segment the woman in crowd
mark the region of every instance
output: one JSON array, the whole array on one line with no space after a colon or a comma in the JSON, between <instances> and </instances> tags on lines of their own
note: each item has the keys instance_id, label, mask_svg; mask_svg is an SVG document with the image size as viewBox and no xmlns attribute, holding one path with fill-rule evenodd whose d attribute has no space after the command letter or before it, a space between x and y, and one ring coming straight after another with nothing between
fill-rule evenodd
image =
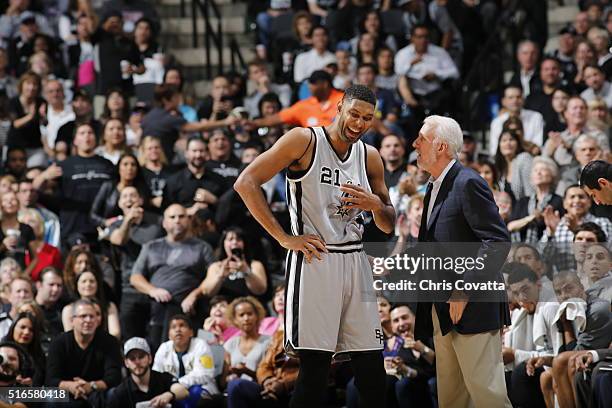
<instances>
[{"instance_id":1,"label":"woman in crowd","mask_svg":"<svg viewBox=\"0 0 612 408\"><path fill-rule=\"evenodd\" d=\"M513 242L521 242L534 243L539 241L546 227L542 217L542 213L547 206L552 206L554 210L558 211L563 215L563 198L554 193L556 184L559 178L558 168L555 162L550 158L543 156L538 156L533 159L530 178L531 185L535 188L535 192L531 196L526 196L518 200L514 205L508 228L511 233Z\"/></svg>"},{"instance_id":2,"label":"woman in crowd","mask_svg":"<svg viewBox=\"0 0 612 408\"><path fill-rule=\"evenodd\" d=\"M198 122L198 115L196 109L193 108L193 99L186 94L184 90L184 80L182 72L178 67L170 67L165 72L163 80L163 84L173 85L178 89L181 101L178 108L179 111L185 120L189 122Z\"/></svg>"},{"instance_id":3,"label":"woman in crowd","mask_svg":"<svg viewBox=\"0 0 612 408\"><path fill-rule=\"evenodd\" d=\"M27 362L26 366L21 368L21 373L17 378L17 382L23 386L32 386L39 387L44 385L45 375L45 361L46 359L41 346L41 341L42 331L34 316L27 312L22 312L17 315L3 341L12 341L22 346L27 352L31 360Z\"/></svg>"},{"instance_id":4,"label":"woman in crowd","mask_svg":"<svg viewBox=\"0 0 612 408\"><path fill-rule=\"evenodd\" d=\"M79 17L84 16L98 20L90 0L69 0L68 8L64 14L59 17L58 26L59 36L64 43L68 44L72 44L77 41L77 26Z\"/></svg>"},{"instance_id":5,"label":"woman in crowd","mask_svg":"<svg viewBox=\"0 0 612 408\"><path fill-rule=\"evenodd\" d=\"M87 270L76 275L75 286L71 287L67 285L69 292L73 294L76 299L87 299L94 300L101 306L102 316L102 326L113 336L120 338L120 326L118 310L114 303L107 301L103 285L103 281L100 273ZM65 331L72 330L72 304L68 304L62 311L62 321Z\"/></svg>"},{"instance_id":6,"label":"woman in crowd","mask_svg":"<svg viewBox=\"0 0 612 408\"><path fill-rule=\"evenodd\" d=\"M394 51L387 46L383 46L378 49L376 60L378 72L375 83L377 87L387 89L391 91L397 96L398 77L394 69Z\"/></svg>"},{"instance_id":7,"label":"woman in crowd","mask_svg":"<svg viewBox=\"0 0 612 408\"><path fill-rule=\"evenodd\" d=\"M210 312L209 316L205 319L203 327L205 331L212 333L215 336L214 343L222 345L228 340L239 333L239 329L233 326L226 318L226 313L228 305L228 301L224 296L216 295L211 298L209 302Z\"/></svg>"},{"instance_id":8,"label":"woman in crowd","mask_svg":"<svg viewBox=\"0 0 612 408\"><path fill-rule=\"evenodd\" d=\"M0 300L2 304L10 304L9 298L9 294L10 284L14 278L22 274L23 270L19 264L14 258L10 257L6 257L0 261Z\"/></svg>"},{"instance_id":9,"label":"woman in crowd","mask_svg":"<svg viewBox=\"0 0 612 408\"><path fill-rule=\"evenodd\" d=\"M611 123L610 114L607 106L604 100L600 97L596 97L596 98L587 102L588 108L588 117L587 126L592 129L596 129L600 131L609 136L610 136L610 127Z\"/></svg>"},{"instance_id":10,"label":"woman in crowd","mask_svg":"<svg viewBox=\"0 0 612 408\"><path fill-rule=\"evenodd\" d=\"M145 69L144 73L140 74L133 74L132 78L135 86L135 94L139 101L150 103L154 100L154 86L162 83L164 75L164 56L161 49L156 40L152 22L146 18L141 18L135 23L134 34L134 41Z\"/></svg>"},{"instance_id":11,"label":"woman in crowd","mask_svg":"<svg viewBox=\"0 0 612 408\"><path fill-rule=\"evenodd\" d=\"M0 199L0 207L2 215L0 223L0 253L5 257L9 256L14 258L28 275L35 265L31 264L26 267L26 258L36 253L33 244L36 239L33 230L29 225L19 222L18 218L19 204L16 194L11 191L4 193Z\"/></svg>"},{"instance_id":12,"label":"woman in crowd","mask_svg":"<svg viewBox=\"0 0 612 408\"><path fill-rule=\"evenodd\" d=\"M360 34L368 33L372 38L374 40L375 48L378 49L383 46L387 47L394 52L397 51L397 44L395 38L391 35L385 35L382 26L380 14L377 10L370 10L364 17L360 23L359 28ZM358 43L361 36L356 36L350 40L351 48L354 54L358 54Z\"/></svg>"},{"instance_id":13,"label":"woman in crowd","mask_svg":"<svg viewBox=\"0 0 612 408\"><path fill-rule=\"evenodd\" d=\"M124 123L121 119L115 118L111 118L104 123L103 130L103 137L102 144L95 149L96 154L105 158L116 165L122 155L130 152L130 150L127 146Z\"/></svg>"},{"instance_id":14,"label":"woman in crowd","mask_svg":"<svg viewBox=\"0 0 612 408\"><path fill-rule=\"evenodd\" d=\"M265 315L265 310L259 301L251 296L236 298L228 307L227 312L227 320L240 330L239 334L233 337L223 344L226 352L225 361L226 365L222 379L222 383L228 384L228 389L232 387L231 382L236 380L243 379L253 381L256 379L256 371L259 363L264 354L270 340L269 336L259 334L258 329Z\"/></svg>"},{"instance_id":15,"label":"woman in crowd","mask_svg":"<svg viewBox=\"0 0 612 408\"><path fill-rule=\"evenodd\" d=\"M46 164L46 156L43 149L40 130L46 110L46 104L44 100L41 96L41 77L32 72L27 72L21 76L18 85L18 96L10 99L8 108L10 117L12 122L8 137L8 146L20 146L26 148L28 155L28 167L32 167L40 165Z\"/></svg>"},{"instance_id":16,"label":"woman in crowd","mask_svg":"<svg viewBox=\"0 0 612 408\"><path fill-rule=\"evenodd\" d=\"M584 71L585 67L591 64L595 64L597 62L596 55L596 51L591 43L586 40L582 40L577 43L574 56L574 62L577 68L577 72L574 81L574 88L577 93L584 91L587 87L584 80Z\"/></svg>"},{"instance_id":17,"label":"woman in crowd","mask_svg":"<svg viewBox=\"0 0 612 408\"><path fill-rule=\"evenodd\" d=\"M374 37L370 33L366 32L359 36L359 40L357 44L357 51L356 56L358 64L367 63L376 64L376 57L377 49Z\"/></svg>"},{"instance_id":18,"label":"woman in crowd","mask_svg":"<svg viewBox=\"0 0 612 408\"><path fill-rule=\"evenodd\" d=\"M117 119L124 123L128 122L130 110L129 104L123 91L118 88L112 88L107 93L103 111L100 119L103 123L108 121L111 119Z\"/></svg>"},{"instance_id":19,"label":"woman in crowd","mask_svg":"<svg viewBox=\"0 0 612 408\"><path fill-rule=\"evenodd\" d=\"M46 267L51 266L61 270L63 267L61 253L57 247L50 245L44 241L44 221L38 210L27 208L19 211L18 218L20 222L30 226L34 233L35 239L31 242L32 254L26 252L26 258L25 260L27 268L34 264L30 269L30 275L33 281L38 281L40 272Z\"/></svg>"},{"instance_id":20,"label":"woman in crowd","mask_svg":"<svg viewBox=\"0 0 612 408\"><path fill-rule=\"evenodd\" d=\"M68 59L70 64L69 69L70 75L78 89L85 89L88 93L93 94L95 83L95 54L94 45L92 42L92 35L97 24L93 16L82 15L77 18L76 27L76 35L77 39L76 43L68 45Z\"/></svg>"},{"instance_id":21,"label":"woman in crowd","mask_svg":"<svg viewBox=\"0 0 612 408\"><path fill-rule=\"evenodd\" d=\"M113 294L112 285L114 282L114 272L111 266L103 263L105 261L99 261L96 257L90 250L83 248L77 248L70 251L66 257L63 272L63 276L64 286L70 297L74 298L78 298L76 292L71 292L71 288L76 287L76 276L85 271L94 271L95 276L100 275L104 277L104 292L109 298Z\"/></svg>"},{"instance_id":22,"label":"woman in crowd","mask_svg":"<svg viewBox=\"0 0 612 408\"><path fill-rule=\"evenodd\" d=\"M0 178L0 197L6 193L9 192L16 192L17 188L17 181L16 177L11 174L8 174L1 177Z\"/></svg>"},{"instance_id":23,"label":"woman in crowd","mask_svg":"<svg viewBox=\"0 0 612 408\"><path fill-rule=\"evenodd\" d=\"M234 226L225 230L221 238L219 246L219 260L210 265L205 278L200 287L204 296L224 295L231 300L238 297L250 295L261 296L267 291L267 280L266 271L262 263L251 258L250 250L245 243L245 235L242 229Z\"/></svg>"},{"instance_id":24,"label":"woman in crowd","mask_svg":"<svg viewBox=\"0 0 612 408\"><path fill-rule=\"evenodd\" d=\"M128 186L136 187L146 204L150 195L136 156L131 153L127 153L122 155L116 166L115 175L115 180L104 182L101 186L91 208L90 215L93 221L98 225L104 228L109 226L116 221L121 212L118 206L119 195L123 189Z\"/></svg>"},{"instance_id":25,"label":"woman in crowd","mask_svg":"<svg viewBox=\"0 0 612 408\"><path fill-rule=\"evenodd\" d=\"M155 207L160 208L162 204L163 194L167 179L172 173L169 168L167 159L164 152L160 141L157 137L151 136L145 136L141 143L139 151L139 161L141 168L143 177L152 197L151 203Z\"/></svg>"},{"instance_id":26,"label":"woman in crowd","mask_svg":"<svg viewBox=\"0 0 612 408\"><path fill-rule=\"evenodd\" d=\"M562 88L558 88L553 92L552 99L552 107L555 113L553 120L546 123L544 131L545 139L547 138L550 132L559 132L563 131L566 127L566 122L563 114L566 108L570 95L569 90Z\"/></svg>"},{"instance_id":27,"label":"woman in crowd","mask_svg":"<svg viewBox=\"0 0 612 408\"><path fill-rule=\"evenodd\" d=\"M516 131L502 131L495 157L495 166L500 176L499 182L501 191L504 191L512 195L514 200L520 199L533 193L533 187L530 183L531 166L533 159L530 153L525 151L522 143L522 139Z\"/></svg>"},{"instance_id":28,"label":"woman in crowd","mask_svg":"<svg viewBox=\"0 0 612 408\"><path fill-rule=\"evenodd\" d=\"M480 175L487 183L489 187L492 191L499 191L499 176L495 165L491 162L484 159L480 159L477 165L478 171Z\"/></svg>"},{"instance_id":29,"label":"woman in crowd","mask_svg":"<svg viewBox=\"0 0 612 408\"><path fill-rule=\"evenodd\" d=\"M281 283L275 287L272 302L272 307L275 315L266 317L261 322L259 329L260 334L272 336L283 324L285 308L285 284Z\"/></svg>"}]
</instances>

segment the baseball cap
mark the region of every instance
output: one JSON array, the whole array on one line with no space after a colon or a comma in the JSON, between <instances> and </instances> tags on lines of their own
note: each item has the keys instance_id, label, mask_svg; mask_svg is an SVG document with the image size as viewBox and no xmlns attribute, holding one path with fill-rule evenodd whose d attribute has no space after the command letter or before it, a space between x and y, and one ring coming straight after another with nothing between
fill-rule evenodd
<instances>
[{"instance_id":1,"label":"baseball cap","mask_svg":"<svg viewBox=\"0 0 612 408\"><path fill-rule=\"evenodd\" d=\"M129 352L136 349L141 350L148 354L152 354L150 348L147 342L144 338L140 337L133 337L125 342L124 347L124 356L127 356Z\"/></svg>"},{"instance_id":2,"label":"baseball cap","mask_svg":"<svg viewBox=\"0 0 612 408\"><path fill-rule=\"evenodd\" d=\"M23 11L25 12L21 13L20 18L19 20L21 24L34 23L36 22L36 17L34 13L30 11Z\"/></svg>"},{"instance_id":3,"label":"baseball cap","mask_svg":"<svg viewBox=\"0 0 612 408\"><path fill-rule=\"evenodd\" d=\"M326 81L331 84L333 80L332 76L326 71L322 70L318 70L313 72L310 76L308 80L310 84L314 84L320 81Z\"/></svg>"}]
</instances>

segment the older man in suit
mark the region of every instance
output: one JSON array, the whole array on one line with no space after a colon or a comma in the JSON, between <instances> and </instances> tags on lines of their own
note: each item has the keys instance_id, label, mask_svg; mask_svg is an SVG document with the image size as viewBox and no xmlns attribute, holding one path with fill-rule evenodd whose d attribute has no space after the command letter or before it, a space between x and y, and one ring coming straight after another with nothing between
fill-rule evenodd
<instances>
[{"instance_id":1,"label":"older man in suit","mask_svg":"<svg viewBox=\"0 0 612 408\"><path fill-rule=\"evenodd\" d=\"M439 281L455 282L459 279L469 282L503 282L500 270L509 250L509 234L499 214L491 192L486 183L475 171L464 167L456 160L462 145L462 131L457 122L449 117L431 116L426 118L413 147L417 150L417 165L431 174L424 205L419 241L431 243L443 242L456 244L437 248L436 253L444 252L453 256L476 256L486 260L486 267L481 271L470 269L459 275L452 271L438 271L433 273ZM438 293L434 299L421 297L417 306L415 333L417 338L434 337L438 384L439 407L511 407L506 391L502 358L501 329L510 323L509 312L504 291L498 292L493 300L491 292L460 291L453 285L454 289ZM435 245L421 244L422 248Z\"/></svg>"}]
</instances>

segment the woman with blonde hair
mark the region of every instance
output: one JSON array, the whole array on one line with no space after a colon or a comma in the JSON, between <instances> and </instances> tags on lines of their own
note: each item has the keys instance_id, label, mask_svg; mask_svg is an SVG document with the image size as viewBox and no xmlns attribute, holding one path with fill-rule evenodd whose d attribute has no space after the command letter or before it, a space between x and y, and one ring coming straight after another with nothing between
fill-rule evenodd
<instances>
[{"instance_id":1,"label":"woman with blonde hair","mask_svg":"<svg viewBox=\"0 0 612 408\"><path fill-rule=\"evenodd\" d=\"M9 299L9 292L10 284L15 278L23 273L22 269L18 262L12 257L7 257L0 261L0 300L2 304L6 304L10 303Z\"/></svg>"},{"instance_id":2,"label":"woman with blonde hair","mask_svg":"<svg viewBox=\"0 0 612 408\"><path fill-rule=\"evenodd\" d=\"M37 210L30 208L19 210L18 217L19 222L30 226L33 230L35 239L31 243L32 253L26 252L25 262L27 267L34 264L30 270L30 274L33 281L38 281L40 273L45 267L52 266L59 269L63 268L61 253L58 248L49 244L44 241L44 220Z\"/></svg>"},{"instance_id":3,"label":"woman with blonde hair","mask_svg":"<svg viewBox=\"0 0 612 408\"><path fill-rule=\"evenodd\" d=\"M144 179L150 190L152 198L151 202L157 209L161 207L163 192L167 178L173 173L169 170L168 161L164 152L160 139L154 136L148 135L142 139L139 150L139 161Z\"/></svg>"},{"instance_id":4,"label":"woman with blonde hair","mask_svg":"<svg viewBox=\"0 0 612 408\"><path fill-rule=\"evenodd\" d=\"M587 102L588 110L588 116L587 125L588 127L597 129L604 133L609 135L610 130L611 120L607 105L605 101L600 97L596 97L596 98Z\"/></svg>"}]
</instances>

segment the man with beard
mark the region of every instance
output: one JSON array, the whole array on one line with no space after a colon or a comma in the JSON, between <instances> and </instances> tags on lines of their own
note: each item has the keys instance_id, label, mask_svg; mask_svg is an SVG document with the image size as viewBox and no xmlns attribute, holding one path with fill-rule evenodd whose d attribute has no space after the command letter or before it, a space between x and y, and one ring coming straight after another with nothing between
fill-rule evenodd
<instances>
[{"instance_id":1,"label":"man with beard","mask_svg":"<svg viewBox=\"0 0 612 408\"><path fill-rule=\"evenodd\" d=\"M185 399L188 395L188 390L182 385L170 374L156 371L151 369L152 358L149 346L144 338L132 337L124 345L124 363L130 374L113 392L108 402L109 407L114 408L127 407L134 408L138 402L149 401L151 408L165 408L167 404Z\"/></svg>"},{"instance_id":2,"label":"man with beard","mask_svg":"<svg viewBox=\"0 0 612 408\"><path fill-rule=\"evenodd\" d=\"M196 238L189 237L189 220L186 209L178 204L172 204L164 211L163 226L168 236L148 242L143 245L139 255L131 271L130 282L136 290L148 296L152 299L151 303L150 342L156 350L161 341L167 338L169 318L180 312L191 314L196 318L208 315L205 302L199 301L202 295L199 286L204 277L209 265L213 262L213 251L210 245ZM199 328L203 322L199 322Z\"/></svg>"},{"instance_id":3,"label":"man with beard","mask_svg":"<svg viewBox=\"0 0 612 408\"><path fill-rule=\"evenodd\" d=\"M9 341L0 343L0 354L3 358L3 360L0 364L0 387L18 387L19 385L16 380L21 370L21 367L26 357L26 353L20 346L13 342ZM0 407L5 408L26 408L26 405L8 398L4 392L0 397Z\"/></svg>"},{"instance_id":4,"label":"man with beard","mask_svg":"<svg viewBox=\"0 0 612 408\"><path fill-rule=\"evenodd\" d=\"M193 215L200 209L215 206L219 197L224 190L225 181L222 177L205 167L206 159L206 145L204 141L201 137L195 136L189 139L187 143L185 155L188 167L168 178L164 190L162 208L166 208L172 204L179 204L185 207L189 215Z\"/></svg>"},{"instance_id":5,"label":"man with beard","mask_svg":"<svg viewBox=\"0 0 612 408\"><path fill-rule=\"evenodd\" d=\"M349 353L360 398L366 407L384 406L385 379L381 352L383 339L373 285L372 270L362 246L363 212L371 212L377 228L388 234L393 230L395 215L384 180L384 166L378 151L359 140L373 124L376 98L371 90L359 84L348 88L337 108L337 119L327 127L295 128L283 136L268 150L257 157L240 175L234 186L252 215L281 246L289 250L287 265L287 293L285 323L285 349L300 356L300 370L290 407L322 406L325 401L330 363L334 353ZM261 186L283 170L287 169L287 198L291 219L291 233L286 232L272 213Z\"/></svg>"}]
</instances>

